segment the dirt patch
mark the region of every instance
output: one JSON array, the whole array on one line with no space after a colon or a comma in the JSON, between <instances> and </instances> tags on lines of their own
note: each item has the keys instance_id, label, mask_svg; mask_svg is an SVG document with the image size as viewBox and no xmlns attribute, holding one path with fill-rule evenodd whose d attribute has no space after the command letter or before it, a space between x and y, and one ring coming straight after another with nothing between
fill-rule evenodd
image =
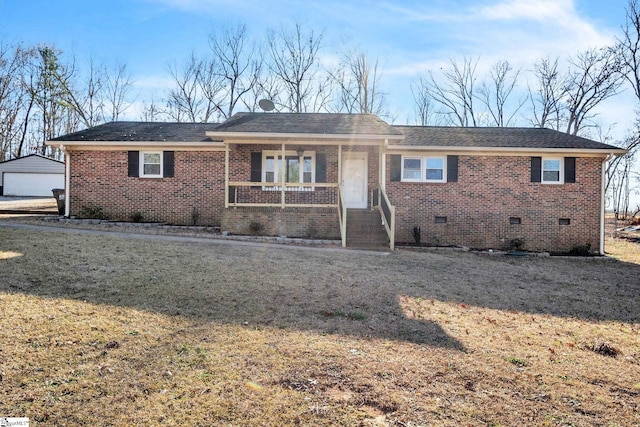
<instances>
[{"instance_id":1,"label":"dirt patch","mask_svg":"<svg viewBox=\"0 0 640 427\"><path fill-rule=\"evenodd\" d=\"M491 256L453 251L397 251L387 256L346 251L311 251L288 247L188 243L39 232L0 228L0 343L0 414L29 417L35 425L381 425L640 425L640 310L638 303L640 265L621 261ZM617 358L592 350L600 342L617 351Z\"/></svg>"}]
</instances>

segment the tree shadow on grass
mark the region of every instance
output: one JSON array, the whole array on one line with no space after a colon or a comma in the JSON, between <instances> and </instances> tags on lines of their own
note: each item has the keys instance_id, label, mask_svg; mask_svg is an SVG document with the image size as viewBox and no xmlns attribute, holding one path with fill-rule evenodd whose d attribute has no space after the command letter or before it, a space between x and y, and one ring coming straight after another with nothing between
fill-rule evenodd
<instances>
[{"instance_id":1,"label":"tree shadow on grass","mask_svg":"<svg viewBox=\"0 0 640 427\"><path fill-rule=\"evenodd\" d=\"M446 333L436 322L406 317L399 303L398 296L407 285L395 279L392 267L394 255L366 254L343 251L311 251L288 247L258 246L240 246L212 243L200 244L95 236L33 232L0 229L1 236L0 251L16 251L20 256L0 261L5 279L0 287L0 291L29 294L54 298L65 298L144 310L163 314L185 316L198 320L263 327L411 342L418 344L464 350L460 342Z\"/></svg>"},{"instance_id":2,"label":"tree shadow on grass","mask_svg":"<svg viewBox=\"0 0 640 427\"><path fill-rule=\"evenodd\" d=\"M12 251L22 255L0 261L3 277L0 290L60 298L68 298L224 323L296 330L309 330L324 334L338 334L412 342L426 345L464 350L460 342L443 330L441 313L421 312L418 319L406 314L398 298L429 299L447 303L597 321L640 322L640 309L638 305L640 266L621 262L578 259L523 258L437 251L425 252L400 251L387 256L338 250L312 251L289 247L231 245L218 243L185 243L105 236L86 236L1 229L0 251Z\"/></svg>"}]
</instances>

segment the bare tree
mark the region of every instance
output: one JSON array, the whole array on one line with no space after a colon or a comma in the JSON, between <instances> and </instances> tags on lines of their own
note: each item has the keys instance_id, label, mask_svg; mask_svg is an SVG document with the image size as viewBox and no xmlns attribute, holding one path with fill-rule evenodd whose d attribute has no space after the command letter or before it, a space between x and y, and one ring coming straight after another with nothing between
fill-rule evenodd
<instances>
[{"instance_id":1,"label":"bare tree","mask_svg":"<svg viewBox=\"0 0 640 427\"><path fill-rule=\"evenodd\" d=\"M429 82L426 78L421 76L418 81L411 84L411 89L414 101L414 108L415 120L419 126L427 126L437 124L435 106L429 91Z\"/></svg>"},{"instance_id":2,"label":"bare tree","mask_svg":"<svg viewBox=\"0 0 640 427\"><path fill-rule=\"evenodd\" d=\"M301 23L295 23L293 30L282 27L278 30L270 30L267 35L266 47L269 58L268 66L272 73L278 78L282 85L281 99L275 100L281 107L293 112L307 112L311 110L317 111L324 106L318 104L316 98L329 99L326 95L326 79L319 87L316 79L319 67L318 60L318 55L323 34L316 34L313 30L305 31Z\"/></svg>"},{"instance_id":3,"label":"bare tree","mask_svg":"<svg viewBox=\"0 0 640 427\"><path fill-rule=\"evenodd\" d=\"M583 128L590 125L589 121L595 116L594 109L603 101L617 94L623 79L622 70L622 63L615 49L604 48L600 49L593 49L578 53L575 57L570 59L571 67L564 88L565 101L567 112L567 125L566 132L576 136Z\"/></svg>"},{"instance_id":4,"label":"bare tree","mask_svg":"<svg viewBox=\"0 0 640 427\"><path fill-rule=\"evenodd\" d=\"M167 104L169 117L178 122L208 122L212 120L216 111L220 111L220 100L222 88L222 82L219 76L215 60L208 60L198 59L193 52L181 69L175 64L169 67L169 71L174 80L176 87L170 90Z\"/></svg>"},{"instance_id":5,"label":"bare tree","mask_svg":"<svg viewBox=\"0 0 640 427\"><path fill-rule=\"evenodd\" d=\"M534 71L537 82L537 86L534 91L529 86L529 98L531 102L533 116L531 121L534 126L542 128L548 127L559 131L562 120L562 101L564 90L566 76L562 75L558 68L558 58L552 60L547 57L536 63L534 67Z\"/></svg>"},{"instance_id":6,"label":"bare tree","mask_svg":"<svg viewBox=\"0 0 640 427\"><path fill-rule=\"evenodd\" d=\"M250 45L247 36L246 27L242 24L234 28L228 27L217 33L210 35L210 44L214 60L218 66L217 72L225 93L222 102L218 105L219 111L224 118L228 118L232 116L237 106L247 94L251 92L257 84L261 69L262 60L259 51L254 43Z\"/></svg>"},{"instance_id":7,"label":"bare tree","mask_svg":"<svg viewBox=\"0 0 640 427\"><path fill-rule=\"evenodd\" d=\"M182 68L179 69L177 64L169 65L169 72L175 83L176 87L169 91L169 98L167 102L169 116L174 120L178 122L186 121L197 122L201 113L202 105L204 100L200 96L198 85L198 76L202 65L202 61L196 58L193 52Z\"/></svg>"},{"instance_id":8,"label":"bare tree","mask_svg":"<svg viewBox=\"0 0 640 427\"><path fill-rule=\"evenodd\" d=\"M378 69L378 58L372 59L364 53L354 49L344 53L336 71L330 74L333 81L337 86L337 110L349 113L358 113L384 115L385 93L381 91L380 86L381 74Z\"/></svg>"},{"instance_id":9,"label":"bare tree","mask_svg":"<svg viewBox=\"0 0 640 427\"><path fill-rule=\"evenodd\" d=\"M73 67L62 63L59 58L61 51L53 47L44 45L36 48L36 52L29 66L27 82L31 103L38 113L37 120L37 124L31 122L31 116L27 121L33 133L33 150L39 152L43 155L47 155L47 147L44 142L66 132L74 131L73 121L69 120L69 116L65 114L65 110L74 108L67 102L63 102L68 96L68 89L74 72Z\"/></svg>"},{"instance_id":10,"label":"bare tree","mask_svg":"<svg viewBox=\"0 0 640 427\"><path fill-rule=\"evenodd\" d=\"M104 103L103 98L104 76L104 69L96 64L92 58L89 59L89 68L85 78L84 84L78 90L71 86L73 83L71 77L75 77L75 63L68 72L68 76L62 76L54 75L54 78L59 78L58 85L60 86L59 101L75 111L78 121L87 128L94 126L104 121Z\"/></svg>"},{"instance_id":11,"label":"bare tree","mask_svg":"<svg viewBox=\"0 0 640 427\"><path fill-rule=\"evenodd\" d=\"M132 85L131 78L127 71L126 64L116 63L111 70L106 70L104 83L105 97L105 120L112 121L118 121L120 116L127 110L130 104L127 100L128 95Z\"/></svg>"},{"instance_id":12,"label":"bare tree","mask_svg":"<svg viewBox=\"0 0 640 427\"><path fill-rule=\"evenodd\" d=\"M165 113L155 102L153 99L149 102L143 102L143 106L142 111L140 115L140 120L146 122L156 122L161 121L162 117Z\"/></svg>"},{"instance_id":13,"label":"bare tree","mask_svg":"<svg viewBox=\"0 0 640 427\"><path fill-rule=\"evenodd\" d=\"M433 100L439 104L443 109L441 113L447 117L447 121L451 123L455 123L463 127L473 126L477 126L476 112L474 108L474 100L476 97L476 91L475 86L477 78L476 73L477 66L479 59L473 60L469 58L465 57L461 65L453 60L450 60L451 69L443 69L441 74L442 80L436 79L432 71L428 71L428 90Z\"/></svg>"},{"instance_id":14,"label":"bare tree","mask_svg":"<svg viewBox=\"0 0 640 427\"><path fill-rule=\"evenodd\" d=\"M489 124L501 127L509 126L512 122L515 116L524 104L525 100L519 100L516 105L509 114L506 110L509 106L509 100L517 83L517 81L521 70L514 70L506 59L496 63L492 68L490 74L490 83L483 83L478 91L478 97L485 106L490 117Z\"/></svg>"},{"instance_id":15,"label":"bare tree","mask_svg":"<svg viewBox=\"0 0 640 427\"><path fill-rule=\"evenodd\" d=\"M5 160L13 155L14 142L22 138L21 133L23 128L20 124L21 113L26 92L23 90L22 81L22 75L27 52L20 46L9 46L2 43L0 46L0 161Z\"/></svg>"}]
</instances>

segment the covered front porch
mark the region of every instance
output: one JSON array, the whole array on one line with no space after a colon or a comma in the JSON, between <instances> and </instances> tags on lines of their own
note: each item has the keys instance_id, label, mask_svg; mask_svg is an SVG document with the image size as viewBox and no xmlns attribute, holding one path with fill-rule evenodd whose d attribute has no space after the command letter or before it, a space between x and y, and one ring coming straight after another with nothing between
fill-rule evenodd
<instances>
[{"instance_id":1,"label":"covered front porch","mask_svg":"<svg viewBox=\"0 0 640 427\"><path fill-rule=\"evenodd\" d=\"M384 160L385 144L305 144L297 142L270 144L260 143L227 143L225 153L225 211L222 228L233 233L246 234L286 235L290 237L325 238L341 239L343 247L358 239L354 232L348 233L349 226L357 226L354 222L349 222L349 212L356 210L378 210L378 225L387 224L388 235L385 244L392 242L393 220L390 214L383 222L380 200L385 198L383 188L385 164ZM389 204L386 210L389 215L393 209ZM352 217L361 221L362 214Z\"/></svg>"},{"instance_id":2,"label":"covered front porch","mask_svg":"<svg viewBox=\"0 0 640 427\"><path fill-rule=\"evenodd\" d=\"M377 208L380 213L380 225L384 224L389 241L393 246L394 210L384 194L386 146L404 138L400 133L373 115L241 113L206 134L212 141L221 141L225 150L225 164L224 187L225 210L221 228L237 233L283 235L290 237L339 237L344 247L348 244L349 208L365 211Z\"/></svg>"}]
</instances>

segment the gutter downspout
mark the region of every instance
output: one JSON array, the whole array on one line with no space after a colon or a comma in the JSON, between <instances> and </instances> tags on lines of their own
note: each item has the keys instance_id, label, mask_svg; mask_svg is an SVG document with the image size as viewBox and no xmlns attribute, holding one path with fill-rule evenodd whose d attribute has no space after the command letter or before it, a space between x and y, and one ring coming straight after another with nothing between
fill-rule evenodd
<instances>
[{"instance_id":1,"label":"gutter downspout","mask_svg":"<svg viewBox=\"0 0 640 427\"><path fill-rule=\"evenodd\" d=\"M606 176L606 163L616 156L613 154L609 154L604 158L602 162L601 181L601 210L600 227L600 231L599 254L603 256L605 253L604 249L605 229L605 205L606 197L605 199Z\"/></svg>"},{"instance_id":2,"label":"gutter downspout","mask_svg":"<svg viewBox=\"0 0 640 427\"><path fill-rule=\"evenodd\" d=\"M65 212L64 217L69 218L70 216L70 185L71 157L69 152L65 150L64 144L63 146L61 143L60 148L65 154Z\"/></svg>"}]
</instances>

